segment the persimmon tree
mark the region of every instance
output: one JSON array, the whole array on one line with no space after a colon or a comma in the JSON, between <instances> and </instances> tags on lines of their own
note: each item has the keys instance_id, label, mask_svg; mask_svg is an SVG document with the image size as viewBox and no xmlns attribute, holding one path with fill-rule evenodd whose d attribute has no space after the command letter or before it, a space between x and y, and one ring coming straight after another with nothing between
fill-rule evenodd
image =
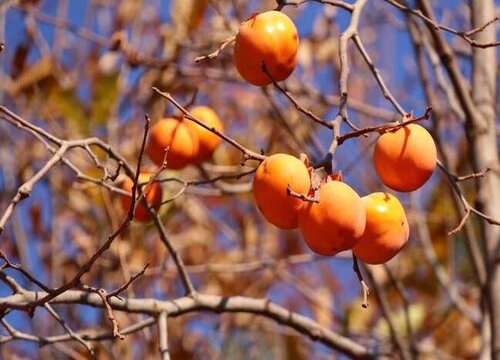
<instances>
[{"instance_id":1,"label":"persimmon tree","mask_svg":"<svg viewBox=\"0 0 500 360\"><path fill-rule=\"evenodd\" d=\"M0 349L1 358L149 358L178 359L247 358L320 359L334 356L356 358L465 358L500 359L500 177L497 110L497 50L498 9L494 1L362 0L345 1L141 0L5 0L0 3ZM414 156L427 166L412 177L412 163L374 155L375 142L383 135L389 155L400 134L416 127L431 134L415 144ZM289 18L284 34L252 38L251 25L283 18ZM289 159L300 175L281 163L268 172L258 167L273 156ZM339 247L329 246L344 236L349 226L356 235ZM390 182L401 174L406 181L394 191ZM436 145L437 164L428 144ZM396 237L383 226L399 229ZM383 215L383 200L392 214ZM269 17L252 15L273 11ZM282 190L275 196L269 186Z\"/></svg>"}]
</instances>

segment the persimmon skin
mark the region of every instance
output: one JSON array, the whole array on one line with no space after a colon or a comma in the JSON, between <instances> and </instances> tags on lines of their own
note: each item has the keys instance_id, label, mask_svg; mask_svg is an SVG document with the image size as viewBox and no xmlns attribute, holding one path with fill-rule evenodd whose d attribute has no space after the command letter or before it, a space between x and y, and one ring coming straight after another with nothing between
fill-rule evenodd
<instances>
[{"instance_id":1,"label":"persimmon skin","mask_svg":"<svg viewBox=\"0 0 500 360\"><path fill-rule=\"evenodd\" d=\"M303 162L297 158L291 155L278 153L270 156L261 163L256 171L253 182L253 194L256 204L267 221L282 229L293 229L298 227L298 213L304 202L300 199L287 194L287 190L288 184L293 191L298 193L307 195L310 189L311 185L310 175L307 168Z\"/></svg>"},{"instance_id":2,"label":"persimmon skin","mask_svg":"<svg viewBox=\"0 0 500 360\"><path fill-rule=\"evenodd\" d=\"M188 121L187 124L197 135L199 142L199 147L198 154L196 158L196 162L199 163L209 160L214 152L221 142L221 138L213 133L192 121ZM196 106L191 109L190 112L194 117L201 121L210 128L213 128L222 133L225 130L222 122L215 111L211 108L207 106Z\"/></svg>"},{"instance_id":3,"label":"persimmon skin","mask_svg":"<svg viewBox=\"0 0 500 360\"><path fill-rule=\"evenodd\" d=\"M319 190L319 203L315 203L309 202L300 209L299 216L299 228L309 249L315 253L326 256L332 256L342 251L352 249L364 233L366 222L366 212L360 197L350 186L340 181L332 180L322 185Z\"/></svg>"},{"instance_id":4,"label":"persimmon skin","mask_svg":"<svg viewBox=\"0 0 500 360\"><path fill-rule=\"evenodd\" d=\"M266 68L274 80L279 82L286 79L293 71L296 65L299 40L297 31L295 26L291 19L284 13L277 11L269 11L255 14L241 24L235 40L234 55L235 66L241 76L248 82L257 86L263 86L271 84L272 82L262 68L262 63L265 63Z\"/></svg>"},{"instance_id":5,"label":"persimmon skin","mask_svg":"<svg viewBox=\"0 0 500 360\"><path fill-rule=\"evenodd\" d=\"M187 120L183 120L175 118L164 118L156 123L151 129L148 142L146 148L146 153L149 157L156 165L161 166L165 155L164 149L168 147L167 160L167 169L180 169L194 162L198 153L199 147L199 141L197 135L187 124Z\"/></svg>"},{"instance_id":6,"label":"persimmon skin","mask_svg":"<svg viewBox=\"0 0 500 360\"><path fill-rule=\"evenodd\" d=\"M362 200L366 210L366 226L364 234L352 250L354 255L363 262L370 264L383 264L390 260L399 253L402 248L406 245L409 237L409 227L403 206L396 197L390 194L382 192L376 192L363 197Z\"/></svg>"},{"instance_id":7,"label":"persimmon skin","mask_svg":"<svg viewBox=\"0 0 500 360\"><path fill-rule=\"evenodd\" d=\"M431 176L436 166L437 160L437 153L434 141L428 131L423 127L417 124L409 124L393 132L387 132L381 135L377 141L375 146L373 159L376 172L383 183L391 189L402 192L411 192L421 187Z\"/></svg>"},{"instance_id":8,"label":"persimmon skin","mask_svg":"<svg viewBox=\"0 0 500 360\"><path fill-rule=\"evenodd\" d=\"M148 204L156 210L158 210L162 201L162 191L161 186L157 183L152 183L146 192L145 199ZM145 205L142 202L136 207L134 215L134 220L141 222L147 222L151 220L151 217L149 212ZM128 212L132 202L131 197L123 195L120 198L122 207L126 213ZM127 178L121 183L121 188L126 191L132 193L133 185L133 179ZM145 187L152 175L148 173L139 173L138 183ZM140 194L136 194L137 197Z\"/></svg>"}]
</instances>

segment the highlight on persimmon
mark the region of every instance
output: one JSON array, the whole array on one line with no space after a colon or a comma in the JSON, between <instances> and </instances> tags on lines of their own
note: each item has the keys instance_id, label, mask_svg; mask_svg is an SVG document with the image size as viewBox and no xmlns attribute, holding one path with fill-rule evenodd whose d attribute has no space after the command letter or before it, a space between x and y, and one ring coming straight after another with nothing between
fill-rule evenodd
<instances>
[{"instance_id":1,"label":"highlight on persimmon","mask_svg":"<svg viewBox=\"0 0 500 360\"><path fill-rule=\"evenodd\" d=\"M266 69L271 76L275 81L282 81L289 77L296 65L299 41L297 30L292 20L284 13L277 11L268 11L254 14L240 25L239 30L236 36L234 50L234 60L236 68L240 75L248 82L254 85L261 86L269 85L273 82L268 75L263 70L262 66L265 64Z\"/></svg>"},{"instance_id":2,"label":"highlight on persimmon","mask_svg":"<svg viewBox=\"0 0 500 360\"><path fill-rule=\"evenodd\" d=\"M388 193L382 192L376 192L361 198L366 211L366 227L364 232L357 244L353 248L353 254L362 261L369 264L382 264L390 260L398 254L408 241L409 233L409 227L404 208L396 197Z\"/></svg>"}]
</instances>

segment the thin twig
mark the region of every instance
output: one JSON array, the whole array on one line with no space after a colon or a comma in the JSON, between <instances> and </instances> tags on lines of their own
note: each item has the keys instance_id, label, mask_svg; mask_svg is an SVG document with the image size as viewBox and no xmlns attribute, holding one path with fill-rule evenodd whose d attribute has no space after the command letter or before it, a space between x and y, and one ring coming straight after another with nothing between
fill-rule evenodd
<instances>
[{"instance_id":1,"label":"thin twig","mask_svg":"<svg viewBox=\"0 0 500 360\"><path fill-rule=\"evenodd\" d=\"M139 179L142 160L150 127L150 118L146 113L144 119L144 128L143 135L136 168L135 175L133 180L132 195L131 194L132 199L128 213L128 218L133 219L136 209L141 202L143 206L148 206L145 196L152 180L150 178L150 182L142 192L139 188ZM136 199L137 191L141 192L140 197Z\"/></svg>"},{"instance_id":2,"label":"thin twig","mask_svg":"<svg viewBox=\"0 0 500 360\"><path fill-rule=\"evenodd\" d=\"M4 259L5 264L3 264L3 268L11 268L19 272L23 275L32 283L36 285L46 292L50 292L53 290L46 286L27 271L19 264L13 264L7 257L3 250L0 249L0 257L3 261Z\"/></svg>"},{"instance_id":3,"label":"thin twig","mask_svg":"<svg viewBox=\"0 0 500 360\"><path fill-rule=\"evenodd\" d=\"M369 304L368 303L368 298L369 292L370 294L369 288L364 280L360 270L357 257L353 254L353 269L357 276L360 283L362 289L363 297L362 307L364 308L368 308Z\"/></svg>"},{"instance_id":4,"label":"thin twig","mask_svg":"<svg viewBox=\"0 0 500 360\"><path fill-rule=\"evenodd\" d=\"M418 239L421 244L422 251L426 260L427 260L442 288L453 305L460 312L475 325L479 326L481 322L481 313L478 306L474 306L468 303L460 293L460 291L457 285L449 275L439 260L433 246L428 226L422 213L417 213L415 217L415 225L418 232Z\"/></svg>"},{"instance_id":5,"label":"thin twig","mask_svg":"<svg viewBox=\"0 0 500 360\"><path fill-rule=\"evenodd\" d=\"M114 296L119 297L118 295L124 291L136 280L144 274L146 270L150 265L149 261L142 269L141 271L130 277L128 281L124 284L115 290L111 292L108 293L107 296L109 298Z\"/></svg>"},{"instance_id":6,"label":"thin twig","mask_svg":"<svg viewBox=\"0 0 500 360\"><path fill-rule=\"evenodd\" d=\"M17 191L15 195L11 200L0 221L0 235L3 231L6 223L11 216L14 209L19 202L24 199L30 196L31 193L35 184L50 171L53 167L59 163L64 155L68 149L68 143L64 142L59 149L52 157L35 175L20 186Z\"/></svg>"},{"instance_id":7,"label":"thin twig","mask_svg":"<svg viewBox=\"0 0 500 360\"><path fill-rule=\"evenodd\" d=\"M233 35L222 42L217 49L210 53L205 55L201 56L195 58L194 61L196 63L206 60L210 60L216 58L220 53L222 51L228 46L235 41L236 37L237 36Z\"/></svg>"},{"instance_id":8,"label":"thin twig","mask_svg":"<svg viewBox=\"0 0 500 360\"><path fill-rule=\"evenodd\" d=\"M288 183L287 190L287 195L300 199L307 202L318 203L319 203L319 196L317 190L314 195L315 196L309 196L305 194L298 193L291 189L290 185Z\"/></svg>"},{"instance_id":9,"label":"thin twig","mask_svg":"<svg viewBox=\"0 0 500 360\"><path fill-rule=\"evenodd\" d=\"M93 359L97 359L94 351L91 344L90 344L86 341L78 334L73 331L69 326L53 308L50 304L46 303L44 306L45 308L53 318L55 318L68 333L70 337L78 342L88 351L92 358Z\"/></svg>"},{"instance_id":10,"label":"thin twig","mask_svg":"<svg viewBox=\"0 0 500 360\"><path fill-rule=\"evenodd\" d=\"M164 243L173 259L180 276L185 291L185 295L190 296L196 296L196 291L187 272L183 261L179 254L174 247L171 242L167 234L164 226L161 220L158 215L154 209L150 209L151 213L153 213L153 219L158 230L160 236L160 240Z\"/></svg>"},{"instance_id":11,"label":"thin twig","mask_svg":"<svg viewBox=\"0 0 500 360\"><path fill-rule=\"evenodd\" d=\"M363 44L358 34L357 33L353 35L352 39L362 56L368 66L373 74L382 91L384 97L393 105L400 115L404 117L407 113L395 98L389 90L379 71L373 62Z\"/></svg>"},{"instance_id":12,"label":"thin twig","mask_svg":"<svg viewBox=\"0 0 500 360\"><path fill-rule=\"evenodd\" d=\"M251 159L255 160L262 161L267 157L248 149L239 143L237 141L222 133L213 127L208 126L200 120L192 115L181 105L168 93L162 91L155 87L151 88L158 94L166 99L174 105L177 109L181 111L185 118L194 122L202 127L207 130L213 133L231 145L239 150L243 153L243 162Z\"/></svg>"},{"instance_id":13,"label":"thin twig","mask_svg":"<svg viewBox=\"0 0 500 360\"><path fill-rule=\"evenodd\" d=\"M337 140L339 146L348 139L358 137L364 134L375 132L381 133L394 131L399 129L407 125L429 119L432 109L431 107L428 107L425 112L422 116L416 118L405 116L403 121L395 122L388 123L377 126L367 127L356 131L352 131L338 137Z\"/></svg>"},{"instance_id":14,"label":"thin twig","mask_svg":"<svg viewBox=\"0 0 500 360\"><path fill-rule=\"evenodd\" d=\"M74 340L69 334L50 336L45 337L41 338L31 335L25 334L23 340L34 342L41 346L48 344L56 344L56 343L72 341ZM122 335L128 335L141 330L152 325L156 323L157 321L156 317L151 316L141 321L129 326L125 328L120 331ZM89 331L81 331L75 335L77 335L85 341L94 341L111 340L115 339L112 333L106 332L101 333L97 334L89 334ZM12 336L10 339L0 336L0 344L4 343L11 340L16 339Z\"/></svg>"},{"instance_id":15,"label":"thin twig","mask_svg":"<svg viewBox=\"0 0 500 360\"><path fill-rule=\"evenodd\" d=\"M500 19L498 16L488 21L483 25L465 32L457 30L452 28L438 23L428 16L419 10L412 9L406 6L395 0L384 0L388 3L394 6L402 11L413 15L423 20L427 24L433 28L437 30L442 30L448 32L457 36L463 39L468 42L471 46L475 47L484 48L499 46L500 42L496 42L482 43L478 42L470 37L482 31L487 27Z\"/></svg>"},{"instance_id":16,"label":"thin twig","mask_svg":"<svg viewBox=\"0 0 500 360\"><path fill-rule=\"evenodd\" d=\"M341 8L350 12L352 12L354 9L353 5L339 0L298 0L292 1L294 0L276 0L277 4L276 10L281 10L283 7L288 6L292 6L297 7L305 3L309 2L313 2L330 5L335 6Z\"/></svg>"},{"instance_id":17,"label":"thin twig","mask_svg":"<svg viewBox=\"0 0 500 360\"><path fill-rule=\"evenodd\" d=\"M332 124L322 119L318 116L314 114L311 110L305 109L293 96L290 92L283 87L277 82L275 80L270 73L267 68L264 62L262 62L262 70L268 77L272 82L273 86L286 96L290 100L297 110L311 119L317 123L331 129L333 127Z\"/></svg>"},{"instance_id":18,"label":"thin twig","mask_svg":"<svg viewBox=\"0 0 500 360\"><path fill-rule=\"evenodd\" d=\"M473 173L466 175L460 176L454 175L455 181L459 182L477 178L485 176L485 175L493 169L489 168L486 168L486 169L480 172Z\"/></svg>"},{"instance_id":19,"label":"thin twig","mask_svg":"<svg viewBox=\"0 0 500 360\"><path fill-rule=\"evenodd\" d=\"M119 328L119 322L115 319L112 306L110 304L110 298L107 293L105 289L98 289L93 287L87 286L83 286L83 290L84 289L90 292L93 292L99 295L102 300L103 305L107 312L108 318L112 324L112 333L114 338L119 338L120 340L124 340L124 336L120 333Z\"/></svg>"},{"instance_id":20,"label":"thin twig","mask_svg":"<svg viewBox=\"0 0 500 360\"><path fill-rule=\"evenodd\" d=\"M393 308L389 302L387 295L383 288L383 286L376 281L372 273L372 271L369 267L365 266L365 270L367 275L374 290L375 296L379 303L382 314L387 323L392 341L395 346L399 351L401 355L401 359L406 360L411 360L412 358L410 353L409 353L406 341L406 337L403 337L398 330L394 317L392 315L391 317Z\"/></svg>"},{"instance_id":21,"label":"thin twig","mask_svg":"<svg viewBox=\"0 0 500 360\"><path fill-rule=\"evenodd\" d=\"M407 330L407 335L409 339L410 343L410 350L415 359L417 357L416 346L413 327L411 318L410 314L411 308L410 309L411 303L409 295L401 281L397 278L394 272L388 264L384 264L383 266L392 284L393 284L402 300L403 304L405 321L405 325Z\"/></svg>"},{"instance_id":22,"label":"thin twig","mask_svg":"<svg viewBox=\"0 0 500 360\"><path fill-rule=\"evenodd\" d=\"M448 234L450 236L460 231L469 217L472 211L473 212L491 225L495 225L500 226L500 220L492 217L482 212L471 206L460 188L457 183L459 181L457 176L453 174L438 160L437 164L442 171L444 172L457 195L461 202L465 212L459 224L452 230Z\"/></svg>"}]
</instances>

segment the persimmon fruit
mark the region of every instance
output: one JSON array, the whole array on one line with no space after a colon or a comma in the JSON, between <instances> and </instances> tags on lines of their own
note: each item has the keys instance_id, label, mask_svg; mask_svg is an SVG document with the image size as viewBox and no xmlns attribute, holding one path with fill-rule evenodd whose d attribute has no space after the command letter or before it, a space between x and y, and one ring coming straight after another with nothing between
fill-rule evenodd
<instances>
[{"instance_id":1,"label":"persimmon fruit","mask_svg":"<svg viewBox=\"0 0 500 360\"><path fill-rule=\"evenodd\" d=\"M138 182L144 192L145 189L146 193L144 197L148 205L156 210L158 210L161 204L162 198L162 190L160 185L154 181L146 190L145 188L152 175L148 173L139 173ZM150 214L144 203L141 200L141 203L137 205L134 215L134 220L141 222L148 222L151 218ZM131 196L122 195L120 198L122 207L126 212L129 211L132 201ZM133 186L134 184L132 179L127 178L121 183L121 188L126 191L132 193ZM136 196L140 195L136 192Z\"/></svg>"},{"instance_id":2,"label":"persimmon fruit","mask_svg":"<svg viewBox=\"0 0 500 360\"><path fill-rule=\"evenodd\" d=\"M191 127L187 125L188 120L184 120L170 117L171 118L165 118L159 121L151 128L148 142L145 151L150 158L156 165L161 166L165 155L165 148L168 148L167 159L167 168L172 169L180 169L195 161L199 150L199 142L197 134Z\"/></svg>"},{"instance_id":3,"label":"persimmon fruit","mask_svg":"<svg viewBox=\"0 0 500 360\"><path fill-rule=\"evenodd\" d=\"M353 254L357 256L362 261L369 264L382 264L388 261L398 254L408 241L409 235L409 227L403 206L395 196L384 192L376 192L363 197L362 200L366 210L366 226L365 231L358 243L353 248Z\"/></svg>"},{"instance_id":4,"label":"persimmon fruit","mask_svg":"<svg viewBox=\"0 0 500 360\"><path fill-rule=\"evenodd\" d=\"M234 50L234 60L236 68L241 76L248 82L254 85L260 86L264 86L272 83L269 77L262 69L262 64L264 63L268 72L275 81L281 81L286 79L293 71L296 65L299 40L298 34L295 26L292 20L284 13L277 11L269 11L253 14L250 18L242 23L236 36Z\"/></svg>"},{"instance_id":5,"label":"persimmon fruit","mask_svg":"<svg viewBox=\"0 0 500 360\"><path fill-rule=\"evenodd\" d=\"M196 162L200 163L209 160L215 150L221 142L221 138L194 122L188 120L187 124L197 136L199 141L199 146L198 153L196 157ZM191 109L190 112L193 116L202 122L210 128L212 128L220 132L224 132L224 126L217 114L213 109L207 106L196 106Z\"/></svg>"},{"instance_id":6,"label":"persimmon fruit","mask_svg":"<svg viewBox=\"0 0 500 360\"><path fill-rule=\"evenodd\" d=\"M411 192L421 187L429 178L433 172L437 162L437 153L435 144L433 138L425 128L420 125L413 123L400 128L395 131L389 131L381 135L375 144L373 159L376 172L383 183L391 189L402 192Z\"/></svg>"},{"instance_id":7,"label":"persimmon fruit","mask_svg":"<svg viewBox=\"0 0 500 360\"><path fill-rule=\"evenodd\" d=\"M299 213L298 222L300 230L308 247L315 253L326 256L332 256L342 251L350 249L354 247L363 234L365 229L366 221L366 211L359 195L348 185L343 182L335 180L331 180L322 185L319 189L319 203L305 202Z\"/></svg>"},{"instance_id":8,"label":"persimmon fruit","mask_svg":"<svg viewBox=\"0 0 500 360\"><path fill-rule=\"evenodd\" d=\"M288 194L287 189L290 185L290 189L297 193L307 195L310 190L311 185L310 174L305 164L297 158L291 155L279 153L270 156L263 161L259 166L256 171L253 182L253 194L256 204L267 221L282 229L290 229L297 228L298 224L298 213L305 201Z\"/></svg>"}]
</instances>

